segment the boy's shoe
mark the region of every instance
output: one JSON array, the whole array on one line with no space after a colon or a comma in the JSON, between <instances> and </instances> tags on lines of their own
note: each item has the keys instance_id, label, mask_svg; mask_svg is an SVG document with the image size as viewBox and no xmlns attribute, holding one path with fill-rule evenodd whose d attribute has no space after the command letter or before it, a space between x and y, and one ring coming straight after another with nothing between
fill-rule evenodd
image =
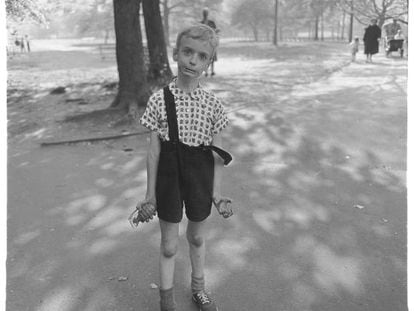
<instances>
[{"instance_id":1,"label":"boy's shoe","mask_svg":"<svg viewBox=\"0 0 414 311\"><path fill-rule=\"evenodd\" d=\"M195 303L198 307L200 311L218 311L218 310L213 300L204 292L200 292L192 295L192 298Z\"/></svg>"}]
</instances>

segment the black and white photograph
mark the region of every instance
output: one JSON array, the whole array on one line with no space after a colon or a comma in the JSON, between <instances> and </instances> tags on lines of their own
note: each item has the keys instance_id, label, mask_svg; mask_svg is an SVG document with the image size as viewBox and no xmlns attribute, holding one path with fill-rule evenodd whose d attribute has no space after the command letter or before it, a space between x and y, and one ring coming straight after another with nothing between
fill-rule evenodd
<instances>
[{"instance_id":1,"label":"black and white photograph","mask_svg":"<svg viewBox=\"0 0 414 311\"><path fill-rule=\"evenodd\" d=\"M409 40L412 36L408 0L5 0L1 6L2 76L3 192L2 236L3 296L0 309L8 311L407 311L414 307L411 290L410 204L410 96Z\"/></svg>"}]
</instances>

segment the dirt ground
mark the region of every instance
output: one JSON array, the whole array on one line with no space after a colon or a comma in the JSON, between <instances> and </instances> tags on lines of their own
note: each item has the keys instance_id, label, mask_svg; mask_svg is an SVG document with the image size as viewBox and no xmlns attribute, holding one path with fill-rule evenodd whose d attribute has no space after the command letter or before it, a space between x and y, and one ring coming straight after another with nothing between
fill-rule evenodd
<instances>
[{"instance_id":1,"label":"dirt ground","mask_svg":"<svg viewBox=\"0 0 414 311\"><path fill-rule=\"evenodd\" d=\"M365 64L361 52L356 63L351 64L346 45L341 43L285 43L276 49L268 43L226 42L220 48L216 77L203 78L203 84L224 100L232 124L224 133L225 143L236 159L225 171L223 192L234 199L235 216L226 221L213 212L207 238L207 284L221 310L292 311L407 311L406 238L406 194L407 60L377 54L373 64ZM148 136L140 125L119 122L118 116L94 114L85 117L85 113L106 108L114 97L117 73L114 59L101 60L94 45L60 42L57 49L45 48L45 43L33 42L33 53L16 56L8 61L8 200L7 311L158 310L158 255L160 235L156 220L132 230L126 219L138 200L144 197L146 180L145 159ZM185 220L180 231L181 238L175 274L177 303L180 311L195 310L189 295L190 266L185 238ZM43 147L42 142L128 133L133 131L143 134L122 139ZM53 95L49 92L59 86L65 87L65 93Z\"/></svg>"}]
</instances>

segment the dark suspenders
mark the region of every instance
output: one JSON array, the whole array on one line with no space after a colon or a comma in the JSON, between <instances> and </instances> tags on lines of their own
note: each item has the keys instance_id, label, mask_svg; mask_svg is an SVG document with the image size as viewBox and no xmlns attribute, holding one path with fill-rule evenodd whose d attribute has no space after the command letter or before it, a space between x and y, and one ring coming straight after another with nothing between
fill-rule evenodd
<instances>
[{"instance_id":1,"label":"dark suspenders","mask_svg":"<svg viewBox=\"0 0 414 311\"><path fill-rule=\"evenodd\" d=\"M169 136L170 142L174 144L178 144L179 142L178 128L176 112L176 108L174 99L174 95L170 91L168 86L164 86L164 99L166 106L167 117L169 132ZM224 165L228 165L232 160L231 154L224 150L218 147L211 145L205 146L207 145L203 145L199 147L212 150L217 153L224 161Z\"/></svg>"},{"instance_id":2,"label":"dark suspenders","mask_svg":"<svg viewBox=\"0 0 414 311\"><path fill-rule=\"evenodd\" d=\"M178 143L179 141L178 127L177 120L175 103L174 96L170 91L168 86L164 87L164 99L166 106L167 117L169 133L169 138L171 143Z\"/></svg>"}]
</instances>

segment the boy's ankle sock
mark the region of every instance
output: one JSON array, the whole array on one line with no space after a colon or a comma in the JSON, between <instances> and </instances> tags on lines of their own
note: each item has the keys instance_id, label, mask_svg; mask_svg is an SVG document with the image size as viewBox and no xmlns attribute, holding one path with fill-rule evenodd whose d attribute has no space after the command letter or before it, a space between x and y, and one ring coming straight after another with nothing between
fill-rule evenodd
<instances>
[{"instance_id":1,"label":"boy's ankle sock","mask_svg":"<svg viewBox=\"0 0 414 311\"><path fill-rule=\"evenodd\" d=\"M164 290L160 288L159 293L160 291L160 305L161 311L175 311L176 309L176 305L174 295L173 286L172 288Z\"/></svg>"},{"instance_id":2,"label":"boy's ankle sock","mask_svg":"<svg viewBox=\"0 0 414 311\"><path fill-rule=\"evenodd\" d=\"M201 277L197 277L193 275L191 275L191 286L192 294L193 294L204 291L205 287L205 285L204 276Z\"/></svg>"}]
</instances>

